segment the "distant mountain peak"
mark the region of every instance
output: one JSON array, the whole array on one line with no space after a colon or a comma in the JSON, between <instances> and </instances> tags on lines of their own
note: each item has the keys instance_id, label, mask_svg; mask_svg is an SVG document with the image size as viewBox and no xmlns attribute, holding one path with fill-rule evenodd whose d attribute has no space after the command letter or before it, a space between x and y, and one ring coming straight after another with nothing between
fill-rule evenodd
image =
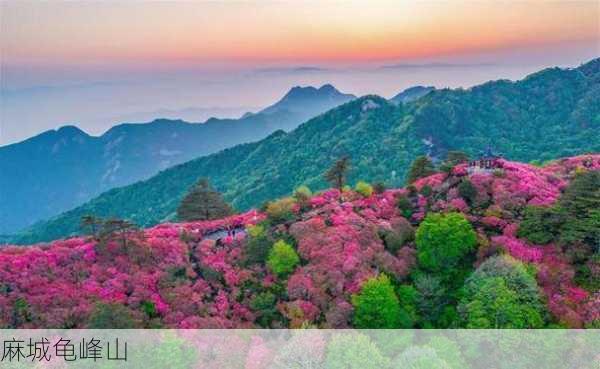
<instances>
[{"instance_id":1,"label":"distant mountain peak","mask_svg":"<svg viewBox=\"0 0 600 369\"><path fill-rule=\"evenodd\" d=\"M318 89L313 86L294 86L287 92L281 100L260 112L269 114L284 109L294 111L301 105L306 103L319 105L325 103L329 104L332 99L339 100L340 104L356 98L356 96L349 94L345 94L336 89L332 84L324 84Z\"/></svg>"},{"instance_id":2,"label":"distant mountain peak","mask_svg":"<svg viewBox=\"0 0 600 369\"><path fill-rule=\"evenodd\" d=\"M315 87L311 86L301 87L303 86L294 86L284 95L283 99L287 99L306 96L312 94L314 94L317 90Z\"/></svg>"},{"instance_id":3,"label":"distant mountain peak","mask_svg":"<svg viewBox=\"0 0 600 369\"><path fill-rule=\"evenodd\" d=\"M328 93L335 93L340 94L342 93L333 86L334 85L328 84L323 84L318 90L318 91Z\"/></svg>"},{"instance_id":4,"label":"distant mountain peak","mask_svg":"<svg viewBox=\"0 0 600 369\"><path fill-rule=\"evenodd\" d=\"M389 100L397 104L403 103L407 103L415 100L425 95L436 88L432 86L424 86L419 85L411 87L404 90L393 97Z\"/></svg>"},{"instance_id":5,"label":"distant mountain peak","mask_svg":"<svg viewBox=\"0 0 600 369\"><path fill-rule=\"evenodd\" d=\"M67 136L74 136L85 135L87 136L88 134L76 126L74 125L66 125L61 127L56 130L57 134Z\"/></svg>"},{"instance_id":6,"label":"distant mountain peak","mask_svg":"<svg viewBox=\"0 0 600 369\"><path fill-rule=\"evenodd\" d=\"M298 86L294 86L284 95L283 99L296 98L302 98L314 96L331 95L337 95L341 96L345 95L337 89L331 84L325 84L318 88L311 86L304 86L306 87Z\"/></svg>"}]
</instances>

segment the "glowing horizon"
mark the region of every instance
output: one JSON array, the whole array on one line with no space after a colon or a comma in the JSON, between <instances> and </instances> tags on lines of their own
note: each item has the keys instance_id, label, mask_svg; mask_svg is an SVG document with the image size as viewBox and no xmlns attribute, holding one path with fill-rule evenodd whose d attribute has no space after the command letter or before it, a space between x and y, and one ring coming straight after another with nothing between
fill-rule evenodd
<instances>
[{"instance_id":1,"label":"glowing horizon","mask_svg":"<svg viewBox=\"0 0 600 369\"><path fill-rule=\"evenodd\" d=\"M600 42L600 2L475 2L459 1L435 3L425 2L365 2L231 3L196 3L104 2L35 3L2 1L2 35L3 63L28 65L107 64L157 62L185 65L230 63L240 65L253 65L263 63L359 63L470 56L518 48L558 46L574 42L587 43L592 47Z\"/></svg>"}]
</instances>

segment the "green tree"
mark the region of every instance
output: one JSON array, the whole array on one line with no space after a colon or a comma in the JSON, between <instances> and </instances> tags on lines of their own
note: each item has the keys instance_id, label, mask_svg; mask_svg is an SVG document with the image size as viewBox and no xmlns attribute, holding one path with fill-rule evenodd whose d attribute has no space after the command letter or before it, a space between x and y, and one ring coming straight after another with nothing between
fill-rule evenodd
<instances>
[{"instance_id":1,"label":"green tree","mask_svg":"<svg viewBox=\"0 0 600 369\"><path fill-rule=\"evenodd\" d=\"M299 198L303 198L307 199L311 197L312 196L312 192L308 186L304 185L297 187L296 190L294 192L294 198L296 198L296 200L299 200Z\"/></svg>"},{"instance_id":2,"label":"green tree","mask_svg":"<svg viewBox=\"0 0 600 369\"><path fill-rule=\"evenodd\" d=\"M381 194L385 192L386 188L386 187L385 183L381 182L376 182L373 186L373 191L377 194Z\"/></svg>"},{"instance_id":3,"label":"green tree","mask_svg":"<svg viewBox=\"0 0 600 369\"><path fill-rule=\"evenodd\" d=\"M440 318L448 302L449 295L446 289L442 284L440 278L438 277L426 274L419 274L414 277L414 285L417 292L416 299L416 304L421 321L421 325L425 328L435 328L437 322Z\"/></svg>"},{"instance_id":4,"label":"green tree","mask_svg":"<svg viewBox=\"0 0 600 369\"><path fill-rule=\"evenodd\" d=\"M453 369L463 369L469 367L464 358L461 351L461 346L458 345L456 339L451 339L445 336L441 335L436 335L432 337L427 345L435 350L436 354L439 358L443 360Z\"/></svg>"},{"instance_id":5,"label":"green tree","mask_svg":"<svg viewBox=\"0 0 600 369\"><path fill-rule=\"evenodd\" d=\"M437 272L450 269L457 265L463 257L474 249L477 241L476 234L468 220L460 213L449 213L445 214L437 213L430 213L419 226L416 233L417 256L419 264L422 268L433 272Z\"/></svg>"},{"instance_id":6,"label":"green tree","mask_svg":"<svg viewBox=\"0 0 600 369\"><path fill-rule=\"evenodd\" d=\"M115 218L111 218L103 221L99 233L99 238L101 242L113 239L120 241L123 246L127 247L128 236L135 232L139 230L137 226L131 222L127 220L119 219Z\"/></svg>"},{"instance_id":7,"label":"green tree","mask_svg":"<svg viewBox=\"0 0 600 369\"><path fill-rule=\"evenodd\" d=\"M449 364L439 357L433 348L426 346L411 346L396 358L393 363L394 368L411 369L453 369Z\"/></svg>"},{"instance_id":8,"label":"green tree","mask_svg":"<svg viewBox=\"0 0 600 369\"><path fill-rule=\"evenodd\" d=\"M302 185L295 190L293 196L296 201L296 202L302 210L308 210L310 207L310 201L312 194L311 190L308 186Z\"/></svg>"},{"instance_id":9,"label":"green tree","mask_svg":"<svg viewBox=\"0 0 600 369\"><path fill-rule=\"evenodd\" d=\"M271 271L281 277L293 272L296 266L301 261L298 255L291 245L282 240L278 240L273 246L269 253L267 264Z\"/></svg>"},{"instance_id":10,"label":"green tree","mask_svg":"<svg viewBox=\"0 0 600 369\"><path fill-rule=\"evenodd\" d=\"M128 308L123 305L116 303L97 303L88 320L87 328L92 329L131 329L136 327L136 325L131 312Z\"/></svg>"},{"instance_id":11,"label":"green tree","mask_svg":"<svg viewBox=\"0 0 600 369\"><path fill-rule=\"evenodd\" d=\"M542 245L550 242L554 240L562 224L562 215L553 207L549 207L527 206L524 212L523 219L519 225L519 228L517 234L520 237L524 237L533 243Z\"/></svg>"},{"instance_id":12,"label":"green tree","mask_svg":"<svg viewBox=\"0 0 600 369\"><path fill-rule=\"evenodd\" d=\"M248 237L243 251L244 257L244 261L246 265L259 264L264 264L266 262L272 243L267 234L263 225L258 224L258 225L248 227L247 231Z\"/></svg>"},{"instance_id":13,"label":"green tree","mask_svg":"<svg viewBox=\"0 0 600 369\"><path fill-rule=\"evenodd\" d=\"M432 162L430 158L426 156L418 156L413 162L408 172L407 179L407 183L410 184L414 183L418 179L426 177L435 173L434 167Z\"/></svg>"},{"instance_id":14,"label":"green tree","mask_svg":"<svg viewBox=\"0 0 600 369\"><path fill-rule=\"evenodd\" d=\"M463 321L463 325L469 328L541 328L544 323L544 309L539 289L535 279L529 272L523 264L508 256L498 256L489 259L482 263L472 275L468 278L462 291L462 296L458 309Z\"/></svg>"},{"instance_id":15,"label":"green tree","mask_svg":"<svg viewBox=\"0 0 600 369\"><path fill-rule=\"evenodd\" d=\"M153 318L157 316L157 312L155 304L151 301L143 300L140 305L140 306L142 310L149 318Z\"/></svg>"},{"instance_id":16,"label":"green tree","mask_svg":"<svg viewBox=\"0 0 600 369\"><path fill-rule=\"evenodd\" d=\"M396 202L396 205L400 211L403 217L407 218L408 219L412 216L413 212L413 205L411 201L408 196L404 195L398 198Z\"/></svg>"},{"instance_id":17,"label":"green tree","mask_svg":"<svg viewBox=\"0 0 600 369\"><path fill-rule=\"evenodd\" d=\"M345 185L347 173L350 168L350 158L347 156L345 156L340 159L336 161L330 169L324 174L324 178L335 188L339 189L341 191Z\"/></svg>"},{"instance_id":18,"label":"green tree","mask_svg":"<svg viewBox=\"0 0 600 369\"><path fill-rule=\"evenodd\" d=\"M265 213L266 211L269 221L275 224L280 223L291 220L294 218L293 208L295 204L294 198L289 197L284 198L269 202L266 206Z\"/></svg>"},{"instance_id":19,"label":"green tree","mask_svg":"<svg viewBox=\"0 0 600 369\"><path fill-rule=\"evenodd\" d=\"M13 305L13 309L11 319L11 328L20 328L24 324L31 321L32 315L30 311L30 307L27 301L24 298L20 297L14 301Z\"/></svg>"},{"instance_id":20,"label":"green tree","mask_svg":"<svg viewBox=\"0 0 600 369\"><path fill-rule=\"evenodd\" d=\"M563 243L584 242L600 251L600 221L600 171L586 171L576 175L558 201L559 210L564 218L564 223L561 230L560 238Z\"/></svg>"},{"instance_id":21,"label":"green tree","mask_svg":"<svg viewBox=\"0 0 600 369\"><path fill-rule=\"evenodd\" d=\"M458 192L461 197L470 205L473 204L476 198L477 194L477 190L470 180L466 179L463 179L458 186Z\"/></svg>"},{"instance_id":22,"label":"green tree","mask_svg":"<svg viewBox=\"0 0 600 369\"><path fill-rule=\"evenodd\" d=\"M393 221L392 224L391 230L385 229L379 231L379 235L383 242L385 247L390 253L395 254L406 244L414 240L414 230L410 223L404 218L399 218Z\"/></svg>"},{"instance_id":23,"label":"green tree","mask_svg":"<svg viewBox=\"0 0 600 369\"><path fill-rule=\"evenodd\" d=\"M372 186L366 182L362 181L358 181L355 187L355 191L366 197L368 197L372 195L374 190Z\"/></svg>"},{"instance_id":24,"label":"green tree","mask_svg":"<svg viewBox=\"0 0 600 369\"><path fill-rule=\"evenodd\" d=\"M499 277L493 277L482 280L478 285L473 287L472 294L468 295L461 303L460 308L463 314L466 328L522 329L527 328L539 328L543 327L543 320L541 314L533 307L529 305L521 303L518 292L509 288L505 280Z\"/></svg>"},{"instance_id":25,"label":"green tree","mask_svg":"<svg viewBox=\"0 0 600 369\"><path fill-rule=\"evenodd\" d=\"M267 291L256 294L251 300L249 305L252 310L258 314L257 322L260 327L266 328L270 327L272 322L280 317L279 313L276 306L277 301L277 297L272 293Z\"/></svg>"},{"instance_id":26,"label":"green tree","mask_svg":"<svg viewBox=\"0 0 600 369\"><path fill-rule=\"evenodd\" d=\"M420 194L426 197L428 197L432 195L433 191L432 187L428 185L426 185L422 187L420 191Z\"/></svg>"},{"instance_id":27,"label":"green tree","mask_svg":"<svg viewBox=\"0 0 600 369\"><path fill-rule=\"evenodd\" d=\"M197 183L182 200L177 210L177 217L181 220L185 221L206 220L216 219L231 215L233 211L229 204L224 201L220 193L214 190L206 178L202 178Z\"/></svg>"},{"instance_id":28,"label":"green tree","mask_svg":"<svg viewBox=\"0 0 600 369\"><path fill-rule=\"evenodd\" d=\"M600 208L600 171L591 170L576 174L575 178L573 179L559 200L559 205L571 214L585 216L589 210Z\"/></svg>"},{"instance_id":29,"label":"green tree","mask_svg":"<svg viewBox=\"0 0 600 369\"><path fill-rule=\"evenodd\" d=\"M386 369L389 365L389 360L382 354L377 346L368 336L358 333L351 333L349 334L337 334L332 337L328 344L324 367L328 369Z\"/></svg>"},{"instance_id":30,"label":"green tree","mask_svg":"<svg viewBox=\"0 0 600 369\"><path fill-rule=\"evenodd\" d=\"M378 277L369 279L363 284L359 293L352 296L352 303L354 307L354 311L353 324L355 328L397 328L400 324L400 316L401 312L398 298L396 295L388 277L382 274Z\"/></svg>"},{"instance_id":31,"label":"green tree","mask_svg":"<svg viewBox=\"0 0 600 369\"><path fill-rule=\"evenodd\" d=\"M591 254L600 250L600 171L585 171L577 174L554 207L542 207L530 206L525 209L524 216L518 231L518 236L526 238L533 243L544 244L554 241L569 247L573 245L584 245L591 250Z\"/></svg>"},{"instance_id":32,"label":"green tree","mask_svg":"<svg viewBox=\"0 0 600 369\"><path fill-rule=\"evenodd\" d=\"M135 345L136 349L132 350L128 359L134 362L143 363L144 369L162 369L166 368L173 369L186 369L198 366L199 354L198 349L191 344L190 340L182 337L174 331L165 331L158 335L151 335L146 339L140 338L139 342ZM122 363L115 366L99 366L103 369L114 368L123 368ZM92 363L94 367L98 368L98 363ZM111 363L111 361L105 361L101 364Z\"/></svg>"},{"instance_id":33,"label":"green tree","mask_svg":"<svg viewBox=\"0 0 600 369\"><path fill-rule=\"evenodd\" d=\"M86 233L94 237L98 237L98 232L102 225L102 219L96 217L92 215L86 215L81 218L80 224L80 228Z\"/></svg>"},{"instance_id":34,"label":"green tree","mask_svg":"<svg viewBox=\"0 0 600 369\"><path fill-rule=\"evenodd\" d=\"M398 299L400 304L400 310L399 319L400 323L399 328L411 328L415 325L418 320L417 307L417 303L419 296L418 291L411 285L401 285L397 290Z\"/></svg>"},{"instance_id":35,"label":"green tree","mask_svg":"<svg viewBox=\"0 0 600 369\"><path fill-rule=\"evenodd\" d=\"M535 278L530 270L522 263L507 255L501 255L489 258L478 267L465 282L466 290L471 287L477 285L482 279L493 277L502 277L507 283L509 288L520 292L521 297L524 302L536 304L541 308L542 304L540 298L540 292Z\"/></svg>"}]
</instances>

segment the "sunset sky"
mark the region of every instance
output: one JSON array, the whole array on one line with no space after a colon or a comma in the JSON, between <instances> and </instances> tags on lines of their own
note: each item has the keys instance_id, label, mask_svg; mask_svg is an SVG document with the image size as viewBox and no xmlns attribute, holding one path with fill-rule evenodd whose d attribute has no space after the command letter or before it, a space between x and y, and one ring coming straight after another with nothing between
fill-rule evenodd
<instances>
[{"instance_id":1,"label":"sunset sky","mask_svg":"<svg viewBox=\"0 0 600 369\"><path fill-rule=\"evenodd\" d=\"M434 2L406 1L305 2L147 2L143 1L93 2L1 2L1 130L0 145L23 139L36 133L73 122L92 134L100 133L119 121L110 121L136 113L163 109L204 108L230 108L234 111L264 106L280 96L292 85L332 83L343 91L357 94L376 93L389 96L412 84L431 84L441 87L469 86L490 79L507 78L516 79L546 66L575 66L600 55L600 2L496 1L456 1Z\"/></svg>"}]
</instances>

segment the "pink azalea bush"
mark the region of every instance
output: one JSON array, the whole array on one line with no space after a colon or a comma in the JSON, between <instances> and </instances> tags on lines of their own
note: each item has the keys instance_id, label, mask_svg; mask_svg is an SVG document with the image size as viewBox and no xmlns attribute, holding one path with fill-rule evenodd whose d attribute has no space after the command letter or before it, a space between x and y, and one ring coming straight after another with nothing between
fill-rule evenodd
<instances>
[{"instance_id":1,"label":"pink azalea bush","mask_svg":"<svg viewBox=\"0 0 600 369\"><path fill-rule=\"evenodd\" d=\"M542 261L542 253L541 249L536 247L532 247L526 244L526 243L519 239L507 236L498 236L492 238L492 242L496 243L500 245L513 257L518 260L525 262L536 263Z\"/></svg>"}]
</instances>

